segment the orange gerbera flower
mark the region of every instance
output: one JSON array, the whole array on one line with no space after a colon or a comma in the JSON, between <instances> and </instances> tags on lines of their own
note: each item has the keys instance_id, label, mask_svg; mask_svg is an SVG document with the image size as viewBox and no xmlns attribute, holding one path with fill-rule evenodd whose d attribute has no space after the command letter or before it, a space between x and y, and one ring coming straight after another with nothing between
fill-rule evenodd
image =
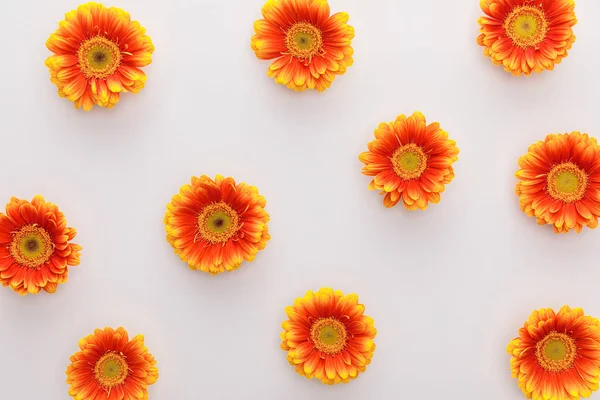
<instances>
[{"instance_id":1,"label":"orange gerbera flower","mask_svg":"<svg viewBox=\"0 0 600 400\"><path fill-rule=\"evenodd\" d=\"M178 194L174 196L171 203L167 205L167 212L164 220L167 233L167 239L181 259L189 264L190 269L199 270L215 274L239 268L243 260L253 261L259 250L263 250L270 238L267 226L270 217L265 210L266 200L258 194L258 189L244 183L236 184L234 178L217 175L214 181L207 176L193 177L190 185L184 185Z\"/></svg>"},{"instance_id":2,"label":"orange gerbera flower","mask_svg":"<svg viewBox=\"0 0 600 400\"><path fill-rule=\"evenodd\" d=\"M51 81L57 85L59 95L74 102L75 107L90 111L94 104L111 109L119 100L121 91L137 93L144 87L146 76L140 68L150 64L154 47L149 36L145 35L145 29L136 21L131 21L129 14L118 8L108 8L96 3L87 3L66 14L65 19L59 23L59 29L51 35L46 44L49 50L55 53L46 60L46 64L50 71Z\"/></svg>"},{"instance_id":3,"label":"orange gerbera flower","mask_svg":"<svg viewBox=\"0 0 600 400\"><path fill-rule=\"evenodd\" d=\"M510 364L513 377L518 379L518 383L526 397L535 400L577 400L581 397L589 397L593 391L598 390L600 375L600 322L596 319L585 315L581 308L572 309L564 305L557 314L551 309L541 309L533 312L523 327L519 329L519 336L509 343L507 351L512 357Z\"/></svg>"},{"instance_id":4,"label":"orange gerbera flower","mask_svg":"<svg viewBox=\"0 0 600 400\"><path fill-rule=\"evenodd\" d=\"M38 195L30 202L13 197L6 207L6 214L0 213L0 282L3 286L7 286L22 295L37 294L42 289L49 293L55 293L58 284L67 282L68 276L68 266L79 266L81 245L69 243L76 235L76 230L66 226L66 220L63 214L56 205L45 201L43 197Z\"/></svg>"},{"instance_id":5,"label":"orange gerbera flower","mask_svg":"<svg viewBox=\"0 0 600 400\"><path fill-rule=\"evenodd\" d=\"M290 319L281 324L284 330L281 334L282 341L281 348L288 352L287 359L295 368L297 373L310 379L314 377L327 384L347 383L366 370L366 366L370 363L376 346L373 340L377 334L373 319L364 315L364 306L358 303L358 296L354 294L344 296L342 292L327 288L322 288L316 294L309 290L303 298L297 298L293 306L286 307L285 311Z\"/></svg>"},{"instance_id":6,"label":"orange gerbera flower","mask_svg":"<svg viewBox=\"0 0 600 400\"><path fill-rule=\"evenodd\" d=\"M275 59L268 71L269 76L275 78L276 82L296 91L303 91L307 89L315 89L323 91L330 87L336 75L342 75L353 63L351 41L354 36L354 28L346 24L349 18L348 13L338 13L330 16L330 8L326 0L268 0L262 10L264 19L256 21L254 25L255 34L251 40L251 46L259 59L269 60Z\"/></svg>"},{"instance_id":7,"label":"orange gerbera flower","mask_svg":"<svg viewBox=\"0 0 600 400\"><path fill-rule=\"evenodd\" d=\"M103 330L97 329L94 333L79 341L80 351L71 356L71 363L66 371L67 377L67 382L70 386L69 395L78 400L119 400L148 399L148 385L154 384L157 380L159 375L155 360L144 345L144 335L138 335L129 341L127 331L120 327L115 330L106 326Z\"/></svg>"},{"instance_id":8,"label":"orange gerbera flower","mask_svg":"<svg viewBox=\"0 0 600 400\"><path fill-rule=\"evenodd\" d=\"M521 74L530 75L532 71L541 72L545 69L551 70L566 57L575 40L572 28L577 22L574 11L575 4L574 0L481 0L480 5L486 16L478 18L481 33L477 39L478 44L485 47L484 54L489 57L497 65L503 65L505 70L516 76Z\"/></svg>"},{"instance_id":9,"label":"orange gerbera flower","mask_svg":"<svg viewBox=\"0 0 600 400\"><path fill-rule=\"evenodd\" d=\"M365 165L362 171L364 175L376 177L370 182L369 189L374 190L380 190L385 196L383 202L386 207L394 207L401 199L408 210L426 209L429 202L438 203L440 199L440 193L446 189L444 185L452 181L455 175L452 165L458 158L459 150L456 146L455 141L448 139L448 134L440 128L438 123L426 124L426 120L422 113L416 112L408 118L401 114L394 122L380 124L375 131L375 140L368 144L369 151L363 153L358 157Z\"/></svg>"},{"instance_id":10,"label":"orange gerbera flower","mask_svg":"<svg viewBox=\"0 0 600 400\"><path fill-rule=\"evenodd\" d=\"M584 226L596 229L600 215L600 147L595 138L576 132L568 134L548 135L544 141L540 141L529 147L529 152L518 160L520 168L514 175L520 180L516 186L516 193L520 198L521 209L529 216L535 216L539 224L552 224L556 233L566 233L572 229L579 233Z\"/></svg>"}]
</instances>

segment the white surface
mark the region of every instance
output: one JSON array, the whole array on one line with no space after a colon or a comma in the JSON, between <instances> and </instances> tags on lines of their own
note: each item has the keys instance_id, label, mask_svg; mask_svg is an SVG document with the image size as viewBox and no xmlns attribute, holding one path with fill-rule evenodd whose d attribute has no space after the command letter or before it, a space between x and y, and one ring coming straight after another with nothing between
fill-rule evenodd
<instances>
[{"instance_id":1,"label":"white surface","mask_svg":"<svg viewBox=\"0 0 600 400\"><path fill-rule=\"evenodd\" d=\"M43 63L49 53L43 44L64 14L77 5L71 0L5 2L0 26L2 143L0 199L4 205L13 195L30 199L38 192L59 206L79 233L75 241L83 246L81 266L70 270L70 281L55 294L21 297L7 288L0 289L1 399L60 400L68 398L64 371L79 339L98 327L123 325L132 335L144 333L148 347L157 359L161 379L149 389L151 400L243 399L462 399L515 400L524 398L511 376L505 346L535 307L581 306L591 315L600 316L598 252L600 230L559 236L522 214L514 191L517 158L548 133L581 130L600 136L597 95L600 83L598 50L600 2L578 1L577 41L568 58L552 72L518 80L491 63L477 44L479 1L330 0L332 11L349 11L355 31L356 64L326 92L298 94L276 84L265 75L269 63L256 59L249 46L253 22L259 18L263 0L114 0L109 3L126 9L147 28L157 48L146 87L138 96L125 94L116 109L84 113L58 97ZM166 242L162 220L167 202L192 175L231 175L256 186L267 199L272 239L256 260L236 272L214 277L187 269ZM279 346L280 323L286 318L283 309L298 296L325 285L358 294L379 331L373 362L358 380L331 388L294 373ZM366 189L370 178L361 175L358 154L365 150L378 123L416 109L443 126L461 149L454 179L439 203L422 212L409 213L400 207L384 209L381 196Z\"/></svg>"}]
</instances>

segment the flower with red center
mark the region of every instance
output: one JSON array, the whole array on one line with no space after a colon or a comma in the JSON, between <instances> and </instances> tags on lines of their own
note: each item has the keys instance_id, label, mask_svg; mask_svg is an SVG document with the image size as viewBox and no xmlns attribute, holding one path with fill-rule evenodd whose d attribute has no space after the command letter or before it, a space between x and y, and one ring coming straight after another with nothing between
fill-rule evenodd
<instances>
[{"instance_id":1,"label":"flower with red center","mask_svg":"<svg viewBox=\"0 0 600 400\"><path fill-rule=\"evenodd\" d=\"M393 207L401 200L408 210L426 209L429 202L438 203L440 199L440 193L445 190L445 184L450 183L454 177L454 171L452 165L458 158L459 150L456 146L455 141L449 139L447 133L441 129L438 123L426 124L426 120L422 113L416 112L408 118L401 114L394 122L380 124L375 131L375 140L368 144L369 151L360 154L359 159L365 166L362 171L364 175L375 176L368 188L372 190L380 190L381 194L385 194L383 202L386 207Z\"/></svg>"},{"instance_id":2,"label":"flower with red center","mask_svg":"<svg viewBox=\"0 0 600 400\"><path fill-rule=\"evenodd\" d=\"M129 340L127 331L120 327L115 330L106 326L105 330L96 329L94 333L79 341L80 351L71 356L71 363L66 371L67 377L67 382L70 386L69 395L78 400L132 400L137 399L148 400L148 386L155 383L159 376L154 357L150 354L144 344L144 337L139 335Z\"/></svg>"},{"instance_id":3,"label":"flower with red center","mask_svg":"<svg viewBox=\"0 0 600 400\"><path fill-rule=\"evenodd\" d=\"M269 60L275 59L268 70L268 76L275 78L276 82L296 91L303 91L307 89L315 89L323 91L330 87L336 75L342 75L353 63L351 41L354 36L354 29L347 24L349 17L347 13L338 13L330 16L330 8L326 0L268 0L262 10L264 19L256 21L254 25L255 34L251 40L251 47L259 59Z\"/></svg>"},{"instance_id":4,"label":"flower with red center","mask_svg":"<svg viewBox=\"0 0 600 400\"><path fill-rule=\"evenodd\" d=\"M234 178L217 175L214 181L207 176L193 177L190 185L184 185L178 194L174 196L171 203L167 205L167 212L164 220L168 240L182 260L188 263L190 269L199 270L213 274L238 269L244 260L252 261L260 250L264 249L270 237L267 226L269 215L265 210L266 200L258 194L257 188L244 183L236 184Z\"/></svg>"},{"instance_id":5,"label":"flower with red center","mask_svg":"<svg viewBox=\"0 0 600 400\"><path fill-rule=\"evenodd\" d=\"M583 227L596 228L600 217L600 147L595 138L576 132L568 134L549 134L544 141L540 141L530 146L527 154L518 159L520 168L515 174L519 181L516 186L516 193L520 198L520 207L529 216L535 216L539 225L552 224L556 233L566 233L573 229L580 233Z\"/></svg>"},{"instance_id":6,"label":"flower with red center","mask_svg":"<svg viewBox=\"0 0 600 400\"><path fill-rule=\"evenodd\" d=\"M516 76L523 74L530 75L532 71L539 72L546 70L551 70L566 57L575 40L572 28L577 22L574 11L575 4L574 0L481 0L480 5L486 16L480 17L478 21L481 33L477 39L479 45L485 47L484 52L496 65L503 65L505 70Z\"/></svg>"},{"instance_id":7,"label":"flower with red center","mask_svg":"<svg viewBox=\"0 0 600 400\"><path fill-rule=\"evenodd\" d=\"M39 293L42 289L49 293L55 293L58 284L67 282L68 276L68 266L79 266L81 246L69 242L76 236L76 229L67 227L65 218L56 205L45 201L43 197L38 195L31 202L13 197L6 207L6 214L0 213L0 282L3 286L7 286L22 295Z\"/></svg>"},{"instance_id":8,"label":"flower with red center","mask_svg":"<svg viewBox=\"0 0 600 400\"><path fill-rule=\"evenodd\" d=\"M138 93L144 86L147 77L140 68L150 64L154 47L149 36L145 35L145 29L136 21L131 21L129 14L118 8L106 8L100 4L89 2L66 14L65 19L59 23L59 29L52 34L46 43L49 50L55 53L46 60L46 65L49 69L52 82L58 87L58 94L74 102L75 107L90 111L94 104L111 109L119 101L121 92Z\"/></svg>"},{"instance_id":9,"label":"flower with red center","mask_svg":"<svg viewBox=\"0 0 600 400\"><path fill-rule=\"evenodd\" d=\"M518 384L526 397L535 400L578 400L582 397L588 398L593 391L598 390L600 377L600 322L596 319L585 315L581 308L572 309L564 305L557 314L551 309L542 309L534 311L519 332L519 336L511 341L507 347L507 351L512 357L510 363L513 377L518 379Z\"/></svg>"},{"instance_id":10,"label":"flower with red center","mask_svg":"<svg viewBox=\"0 0 600 400\"><path fill-rule=\"evenodd\" d=\"M282 343L281 348L286 351L289 363L295 367L297 373L310 379L314 377L327 384L346 383L366 370L366 366L370 363L376 346L373 340L377 332L372 318L364 315L364 306L358 303L358 296L354 294L344 296L342 292L323 287L316 294L309 290L303 298L297 298L293 306L285 307L289 319L281 324L284 330L281 334Z\"/></svg>"}]
</instances>

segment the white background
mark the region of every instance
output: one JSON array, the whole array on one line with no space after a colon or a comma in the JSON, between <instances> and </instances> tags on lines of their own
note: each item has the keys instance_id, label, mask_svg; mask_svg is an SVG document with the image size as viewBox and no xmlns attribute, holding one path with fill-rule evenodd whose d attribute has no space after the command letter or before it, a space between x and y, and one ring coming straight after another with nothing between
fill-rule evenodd
<instances>
[{"instance_id":1,"label":"white background","mask_svg":"<svg viewBox=\"0 0 600 400\"><path fill-rule=\"evenodd\" d=\"M68 399L64 372L79 340L98 327L123 325L132 336L141 332L158 362L160 378L150 389L151 400L242 399L463 399L516 400L524 398L511 376L505 347L534 308L568 305L583 307L588 314L600 316L598 245L600 230L559 236L521 213L514 190L518 157L548 133L581 130L600 137L598 99L600 58L598 54L600 2L580 0L577 5L576 43L568 58L553 71L517 79L492 64L477 44L479 10L478 0L330 0L332 11L347 11L356 30L355 64L324 93L293 93L265 76L269 63L258 60L248 46L264 0L112 0L146 27L156 46L153 63L146 69L148 84L139 95L125 94L114 110L79 111L57 95L44 65L46 40L64 14L78 5L71 0L4 2L0 27L1 123L2 140L0 200L7 204L12 195L29 199L38 193L60 206L83 248L81 266L70 270L70 280L53 295L22 296L0 287L0 399L57 400ZM256 259L239 270L214 277L187 269L164 239L163 215L171 196L194 175L219 173L257 186L268 201L272 239ZM306 292L324 286L357 293L379 330L373 362L357 381L332 387L296 375L278 346L284 307ZM365 150L377 124L420 109L430 122L439 121L461 149L454 179L440 201L424 212L408 212L401 206L386 210L379 195L366 189L370 178L362 175L358 154Z\"/></svg>"}]
</instances>

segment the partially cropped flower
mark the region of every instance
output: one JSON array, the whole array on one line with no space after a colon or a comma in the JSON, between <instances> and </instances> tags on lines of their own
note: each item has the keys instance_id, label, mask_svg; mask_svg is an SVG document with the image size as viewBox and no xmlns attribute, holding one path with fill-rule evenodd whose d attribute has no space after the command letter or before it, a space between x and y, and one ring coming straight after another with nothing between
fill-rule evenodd
<instances>
[{"instance_id":1,"label":"partially cropped flower","mask_svg":"<svg viewBox=\"0 0 600 400\"><path fill-rule=\"evenodd\" d=\"M563 306L557 314L551 309L542 309L534 311L519 332L519 336L511 341L507 347L507 351L512 357L510 363L513 378L518 379L518 384L526 397L535 400L578 400L582 397L587 398L599 388L600 372L600 322L595 318L585 316L582 309Z\"/></svg>"},{"instance_id":2,"label":"partially cropped flower","mask_svg":"<svg viewBox=\"0 0 600 400\"><path fill-rule=\"evenodd\" d=\"M298 374L310 379L316 378L327 384L346 383L366 370L366 366L370 363L376 346L373 340L377 334L373 319L364 315L364 306L358 302L358 296L354 294L344 296L342 292L327 288L323 288L315 293L309 290L303 298L297 298L293 306L286 307L285 311L289 319L281 324L284 330L281 334L281 348L287 352L287 358Z\"/></svg>"},{"instance_id":3,"label":"partially cropped flower","mask_svg":"<svg viewBox=\"0 0 600 400\"><path fill-rule=\"evenodd\" d=\"M597 227L600 216L600 147L595 138L576 132L568 134L549 134L546 139L530 146L527 154L518 159L520 168L515 174L519 181L516 186L516 193L520 198L520 207L529 216L534 216L540 225L548 224L552 225L556 233L566 233L573 229L579 233L585 225L592 229Z\"/></svg>"},{"instance_id":4,"label":"partially cropped flower","mask_svg":"<svg viewBox=\"0 0 600 400\"><path fill-rule=\"evenodd\" d=\"M330 87L336 75L342 75L353 63L351 41L354 36L354 29L347 24L349 17L347 13L338 13L330 16L330 8L327 0L268 0L262 10L264 19L256 21L254 25L255 34L251 40L251 46L260 60L275 60L268 70L268 76L275 78L276 82L296 91L311 89L323 91Z\"/></svg>"},{"instance_id":5,"label":"partially cropped flower","mask_svg":"<svg viewBox=\"0 0 600 400\"><path fill-rule=\"evenodd\" d=\"M159 376L154 357L148 351L144 344L144 337L139 335L129 340L127 331L120 327L115 330L108 327L102 330L96 329L94 333L80 340L79 345L80 351L71 356L71 363L66 371L69 387L69 395L77 400L148 400L148 386L154 384Z\"/></svg>"},{"instance_id":6,"label":"partially cropped flower","mask_svg":"<svg viewBox=\"0 0 600 400\"><path fill-rule=\"evenodd\" d=\"M386 207L393 207L401 200L408 210L426 209L429 202L436 203L440 202L440 193L445 190L445 185L451 182L455 175L452 165L458 158L459 151L454 140L450 140L447 133L436 123L427 124L424 115L416 111L412 116L406 117L401 115L392 123L381 123L375 131L375 140L368 144L369 151L360 154L359 159L365 166L362 171L364 175L375 176L368 188L372 190L378 190L385 196L383 202Z\"/></svg>"},{"instance_id":7,"label":"partially cropped flower","mask_svg":"<svg viewBox=\"0 0 600 400\"><path fill-rule=\"evenodd\" d=\"M551 70L566 57L575 40L572 28L577 22L574 11L575 4L574 0L480 0L480 5L486 15L478 19L481 34L477 38L478 45L485 47L484 54L492 59L494 64L503 66L505 70L516 76L523 74L530 75L532 71L539 72L546 70Z\"/></svg>"},{"instance_id":8,"label":"partially cropped flower","mask_svg":"<svg viewBox=\"0 0 600 400\"><path fill-rule=\"evenodd\" d=\"M168 240L182 260L188 263L190 269L199 270L213 274L234 270L240 267L243 260L252 261L260 250L264 249L270 237L267 226L269 215L265 210L266 200L258 194L258 188L242 183L236 184L234 178L217 175L214 180L206 176L193 177L190 185L184 185L178 194L173 197L171 203L167 205L167 212L164 220Z\"/></svg>"},{"instance_id":9,"label":"partially cropped flower","mask_svg":"<svg viewBox=\"0 0 600 400\"><path fill-rule=\"evenodd\" d=\"M0 213L0 284L9 287L21 295L36 294L43 290L53 294L57 289L58 285L68 281L68 266L79 266L81 246L69 242L76 236L76 230L67 226L65 217L56 205L45 201L43 197L38 195L31 202L13 197L6 207L6 214Z\"/></svg>"},{"instance_id":10,"label":"partially cropped flower","mask_svg":"<svg viewBox=\"0 0 600 400\"><path fill-rule=\"evenodd\" d=\"M145 33L145 29L136 21L131 21L129 14L118 8L107 8L100 4L91 2L83 5L65 15L65 20L60 22L58 30L53 33L47 41L46 46L55 54L46 59L46 65L49 69L51 80L58 88L58 94L74 102L75 107L90 111L94 104L111 109L119 101L121 92L138 93L144 86L147 75L139 68L151 64L154 47L150 38Z\"/></svg>"}]
</instances>

